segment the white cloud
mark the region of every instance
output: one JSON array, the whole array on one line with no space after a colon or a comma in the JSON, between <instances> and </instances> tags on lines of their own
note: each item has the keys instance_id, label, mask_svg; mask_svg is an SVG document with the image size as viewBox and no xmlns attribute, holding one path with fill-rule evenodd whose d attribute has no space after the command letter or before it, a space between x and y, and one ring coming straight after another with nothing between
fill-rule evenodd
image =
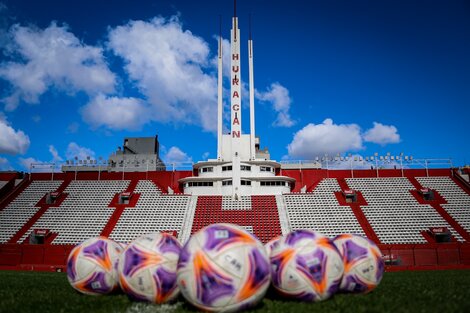
<instances>
[{"instance_id":1,"label":"white cloud","mask_svg":"<svg viewBox=\"0 0 470 313\"><path fill-rule=\"evenodd\" d=\"M202 156L202 160L207 160L210 154L210 152L204 152Z\"/></svg>"},{"instance_id":2,"label":"white cloud","mask_svg":"<svg viewBox=\"0 0 470 313\"><path fill-rule=\"evenodd\" d=\"M59 26L53 22L45 30L17 25L12 26L9 32L11 39L7 51L13 56L20 56L23 62L3 62L0 66L0 77L10 82L12 89L11 94L3 100L7 110L14 110L21 100L30 103L37 103L41 95L46 92L48 88L53 87L73 93L77 91L84 91L89 94L94 94L98 92L113 92L116 79L114 74L109 70L104 60L102 48L87 45L82 42L64 26Z\"/></svg>"},{"instance_id":3,"label":"white cloud","mask_svg":"<svg viewBox=\"0 0 470 313\"><path fill-rule=\"evenodd\" d=\"M347 151L353 151L363 149L359 125L353 124L334 124L331 119L325 119L322 124L314 124L310 123L296 133L294 135L293 141L287 146L289 156L294 158L311 159L326 154L333 156L339 153L341 154Z\"/></svg>"},{"instance_id":4,"label":"white cloud","mask_svg":"<svg viewBox=\"0 0 470 313\"><path fill-rule=\"evenodd\" d=\"M49 173L53 171L55 172L59 172L61 171L60 164L56 164L54 168L54 163L50 162L47 162L41 161L31 157L27 157L29 158L20 158L19 157L18 162L22 168L23 167L26 171L30 171L36 173L40 172L44 172Z\"/></svg>"},{"instance_id":5,"label":"white cloud","mask_svg":"<svg viewBox=\"0 0 470 313\"><path fill-rule=\"evenodd\" d=\"M0 153L8 154L12 155L19 154L24 154L28 149L30 145L30 139L23 131L14 129L9 125L4 117L0 115Z\"/></svg>"},{"instance_id":6,"label":"white cloud","mask_svg":"<svg viewBox=\"0 0 470 313\"><path fill-rule=\"evenodd\" d=\"M72 122L72 123L68 125L67 129L67 133L77 133L80 127L80 124L77 122Z\"/></svg>"},{"instance_id":7,"label":"white cloud","mask_svg":"<svg viewBox=\"0 0 470 313\"><path fill-rule=\"evenodd\" d=\"M61 172L61 166L63 159L59 154L57 150L53 145L49 145L48 150L50 153L52 158L48 161L43 161L32 157L24 158L18 158L18 162L20 166L29 171L30 170L33 172L52 172L53 168L55 172Z\"/></svg>"},{"instance_id":8,"label":"white cloud","mask_svg":"<svg viewBox=\"0 0 470 313\"><path fill-rule=\"evenodd\" d=\"M364 135L364 141L379 144L383 146L387 144L394 143L400 143L400 136L397 132L397 128L392 125L384 125L380 123L374 121L374 127L366 131Z\"/></svg>"},{"instance_id":9,"label":"white cloud","mask_svg":"<svg viewBox=\"0 0 470 313\"><path fill-rule=\"evenodd\" d=\"M49 152L51 153L52 157L52 162L62 162L63 160L60 156L57 150L53 145L49 145Z\"/></svg>"},{"instance_id":10,"label":"white cloud","mask_svg":"<svg viewBox=\"0 0 470 313\"><path fill-rule=\"evenodd\" d=\"M230 79L230 74L231 76L230 69L231 63L230 57L231 51L230 42L228 39L222 38L222 67L223 65L222 71L223 75L226 79ZM218 67L218 46L219 36L213 36L213 37L217 42L217 48L216 52L217 52L214 56L211 61L212 67L217 69Z\"/></svg>"},{"instance_id":11,"label":"white cloud","mask_svg":"<svg viewBox=\"0 0 470 313\"><path fill-rule=\"evenodd\" d=\"M70 142L67 148L66 153L66 158L69 160L75 159L76 156L78 160L84 160L88 158L86 157L90 157L93 159L95 156L95 152L92 150L88 148L80 146L76 143L74 142Z\"/></svg>"},{"instance_id":12,"label":"white cloud","mask_svg":"<svg viewBox=\"0 0 470 313\"><path fill-rule=\"evenodd\" d=\"M282 127L289 127L293 126L296 122L292 119L289 112L292 101L289 95L288 89L281 85L281 84L277 82L270 85L266 92L262 92L256 91L255 94L257 98L261 101L270 102L272 105L274 110L277 114L277 119L273 122L273 126Z\"/></svg>"},{"instance_id":13,"label":"white cloud","mask_svg":"<svg viewBox=\"0 0 470 313\"><path fill-rule=\"evenodd\" d=\"M30 118L36 123L39 123L41 120L42 119L40 115L35 115Z\"/></svg>"},{"instance_id":14,"label":"white cloud","mask_svg":"<svg viewBox=\"0 0 470 313\"><path fill-rule=\"evenodd\" d=\"M21 158L21 157L18 159L20 166L27 170L30 170L32 165L35 166L39 166L39 164L44 164L45 162L37 160L37 159L31 157L25 158ZM47 168L49 168L49 170L53 167L49 166L51 165L47 165Z\"/></svg>"},{"instance_id":15,"label":"white cloud","mask_svg":"<svg viewBox=\"0 0 470 313\"><path fill-rule=\"evenodd\" d=\"M9 160L5 158L1 157L0 158L0 171L8 171L13 170L13 168L9 162Z\"/></svg>"},{"instance_id":16,"label":"white cloud","mask_svg":"<svg viewBox=\"0 0 470 313\"><path fill-rule=\"evenodd\" d=\"M204 130L215 131L217 123L216 107L217 81L209 72L214 69L210 59L208 44L202 39L183 29L181 24L177 17L167 19L159 17L148 22L140 21L132 21L125 25L110 30L108 47L117 55L123 58L125 62L125 70L145 97L151 108L148 118L152 120L162 122L187 123L201 125Z\"/></svg>"},{"instance_id":17,"label":"white cloud","mask_svg":"<svg viewBox=\"0 0 470 313\"><path fill-rule=\"evenodd\" d=\"M177 147L176 146L172 146L168 151L163 158L164 162L168 165L172 163L182 163L193 162L192 158L187 155L187 154Z\"/></svg>"},{"instance_id":18,"label":"white cloud","mask_svg":"<svg viewBox=\"0 0 470 313\"><path fill-rule=\"evenodd\" d=\"M139 129L148 122L151 114L148 107L140 99L134 98L129 98L107 97L103 95L98 95L82 108L81 113L85 121L94 127L105 126L108 128L116 130L128 129L133 130Z\"/></svg>"}]
</instances>

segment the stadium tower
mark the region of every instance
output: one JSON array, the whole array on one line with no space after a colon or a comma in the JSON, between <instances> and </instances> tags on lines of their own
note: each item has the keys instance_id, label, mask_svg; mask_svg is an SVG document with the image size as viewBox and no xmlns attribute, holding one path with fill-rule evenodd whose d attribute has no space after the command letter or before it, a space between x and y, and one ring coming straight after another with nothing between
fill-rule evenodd
<instances>
[{"instance_id":1,"label":"stadium tower","mask_svg":"<svg viewBox=\"0 0 470 313\"><path fill-rule=\"evenodd\" d=\"M222 36L220 31L218 46L218 125L217 159L212 159L196 163L193 167L193 176L179 180L186 194L201 195L229 195L238 200L240 196L262 194L266 195L290 192L295 179L280 175L280 163L270 159L269 153L259 150L259 142L255 135L254 79L253 58L253 41L251 37L251 25L248 43L249 73L250 134L242 134L241 60L240 45L240 31L238 27L238 18L236 14L236 1L234 1L234 15L232 19L230 62L230 98L231 122L230 133L223 135L223 105L222 94L223 86L222 63L223 56L222 45Z\"/></svg>"}]
</instances>

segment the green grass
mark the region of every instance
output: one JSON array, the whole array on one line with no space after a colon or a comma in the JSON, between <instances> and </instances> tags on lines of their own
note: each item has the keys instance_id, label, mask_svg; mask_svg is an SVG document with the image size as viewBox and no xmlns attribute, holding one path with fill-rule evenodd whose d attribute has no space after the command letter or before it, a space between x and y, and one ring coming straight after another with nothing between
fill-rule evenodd
<instances>
[{"instance_id":1,"label":"green grass","mask_svg":"<svg viewBox=\"0 0 470 313\"><path fill-rule=\"evenodd\" d=\"M261 304L250 312L323 312L431 312L447 313L452 312L470 312L470 270L429 271L385 273L382 282L374 292L366 295L337 294L332 299L319 303L302 303L280 299L276 294L269 292ZM167 313L190 312L197 311L181 299L174 304L161 306L142 303L132 302L123 294L96 297L82 295L75 292L68 283L64 273L51 273L0 271L0 312L83 312L87 313L96 312L163 312Z\"/></svg>"}]
</instances>

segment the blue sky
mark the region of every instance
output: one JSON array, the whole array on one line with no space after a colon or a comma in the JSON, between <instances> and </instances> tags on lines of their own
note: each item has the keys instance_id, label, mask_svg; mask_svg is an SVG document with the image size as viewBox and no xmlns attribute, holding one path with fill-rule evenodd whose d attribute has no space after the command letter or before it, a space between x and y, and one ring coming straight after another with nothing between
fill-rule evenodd
<instances>
[{"instance_id":1,"label":"blue sky","mask_svg":"<svg viewBox=\"0 0 470 313\"><path fill-rule=\"evenodd\" d=\"M217 40L220 14L222 18L222 36L229 38L233 1L52 1L0 0L0 170L26 170L31 162L58 162L77 157L106 157L120 145L125 136L159 136L162 158L168 162L196 161L216 157L216 70ZM256 99L256 134L260 136L262 147L268 146L273 159L311 159L323 155L350 154L365 156L385 153L412 155L416 158L451 158L456 166L470 163L469 127L470 105L470 3L466 1L240 1L237 8L242 36L242 78L247 84L248 70L247 62L248 15L252 14ZM245 87L242 130L249 131L247 92ZM226 77L224 87L227 95L228 81Z\"/></svg>"}]
</instances>

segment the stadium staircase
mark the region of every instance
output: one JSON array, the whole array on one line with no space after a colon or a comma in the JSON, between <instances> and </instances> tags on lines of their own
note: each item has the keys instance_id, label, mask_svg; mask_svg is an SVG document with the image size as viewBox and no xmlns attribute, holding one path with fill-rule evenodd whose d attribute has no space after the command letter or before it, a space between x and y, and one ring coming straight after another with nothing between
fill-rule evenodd
<instances>
[{"instance_id":1,"label":"stadium staircase","mask_svg":"<svg viewBox=\"0 0 470 313\"><path fill-rule=\"evenodd\" d=\"M44 214L48 209L52 207L56 207L60 206L67 196L67 194L63 192L69 184L71 180L64 180L60 186L54 191L60 194L59 198L55 202L51 204L47 204L46 201L47 194L44 195L35 206L40 208L7 243L17 243ZM52 236L55 238L56 235Z\"/></svg>"},{"instance_id":2,"label":"stadium staircase","mask_svg":"<svg viewBox=\"0 0 470 313\"><path fill-rule=\"evenodd\" d=\"M459 174L457 170L455 170L451 178L454 182L456 184L465 192L470 196L470 183L466 180Z\"/></svg>"},{"instance_id":3,"label":"stadium staircase","mask_svg":"<svg viewBox=\"0 0 470 313\"><path fill-rule=\"evenodd\" d=\"M125 192L129 192L131 195L131 197L128 204L120 204L119 199L120 193L116 193L113 199L108 207L112 208L114 207L115 209L108 221L106 225L103 229L100 235L105 237L109 237L120 218L125 209L129 207L135 207L138 201L140 194L134 192L139 180L135 179L130 181L130 183Z\"/></svg>"},{"instance_id":4,"label":"stadium staircase","mask_svg":"<svg viewBox=\"0 0 470 313\"><path fill-rule=\"evenodd\" d=\"M321 181L321 179L319 179L315 181L310 185L308 186L306 191L308 192L312 192L317 186Z\"/></svg>"},{"instance_id":5,"label":"stadium staircase","mask_svg":"<svg viewBox=\"0 0 470 313\"><path fill-rule=\"evenodd\" d=\"M158 188L156 189L159 189L162 194L168 194L168 189L163 187L158 180L154 179L151 179L153 180L149 180Z\"/></svg>"},{"instance_id":6,"label":"stadium staircase","mask_svg":"<svg viewBox=\"0 0 470 313\"><path fill-rule=\"evenodd\" d=\"M351 209L362 228L367 237L371 240L377 244L381 243L378 237L364 214L360 206L366 206L368 205L361 192L356 190L357 201L353 203L347 203L342 193L347 190L351 190L344 178L338 178L338 183L341 189L341 192L335 192L336 197L340 205L346 205L351 207Z\"/></svg>"},{"instance_id":7,"label":"stadium staircase","mask_svg":"<svg viewBox=\"0 0 470 313\"><path fill-rule=\"evenodd\" d=\"M7 207L11 202L15 199L31 184L31 180L30 180L28 175L25 175L25 176L21 182L15 187L14 187L8 195L7 194L0 203L0 211Z\"/></svg>"},{"instance_id":8,"label":"stadium staircase","mask_svg":"<svg viewBox=\"0 0 470 313\"><path fill-rule=\"evenodd\" d=\"M425 187L419 182L417 178L413 177L408 177L409 180L415 188L417 190L412 190L410 191L417 201L421 204L428 204L435 209L438 214L450 225L451 225L454 230L458 232L461 237L468 242L470 242L470 235L442 206L448 203L445 198L441 196L439 192L431 187L428 187L433 190L434 196L434 200L424 200L417 192Z\"/></svg>"},{"instance_id":9,"label":"stadium staircase","mask_svg":"<svg viewBox=\"0 0 470 313\"><path fill-rule=\"evenodd\" d=\"M2 199L6 197L10 192L12 192L15 187L16 175L1 175L0 173L0 199ZM0 205L0 209L1 211L1 207Z\"/></svg>"}]
</instances>

